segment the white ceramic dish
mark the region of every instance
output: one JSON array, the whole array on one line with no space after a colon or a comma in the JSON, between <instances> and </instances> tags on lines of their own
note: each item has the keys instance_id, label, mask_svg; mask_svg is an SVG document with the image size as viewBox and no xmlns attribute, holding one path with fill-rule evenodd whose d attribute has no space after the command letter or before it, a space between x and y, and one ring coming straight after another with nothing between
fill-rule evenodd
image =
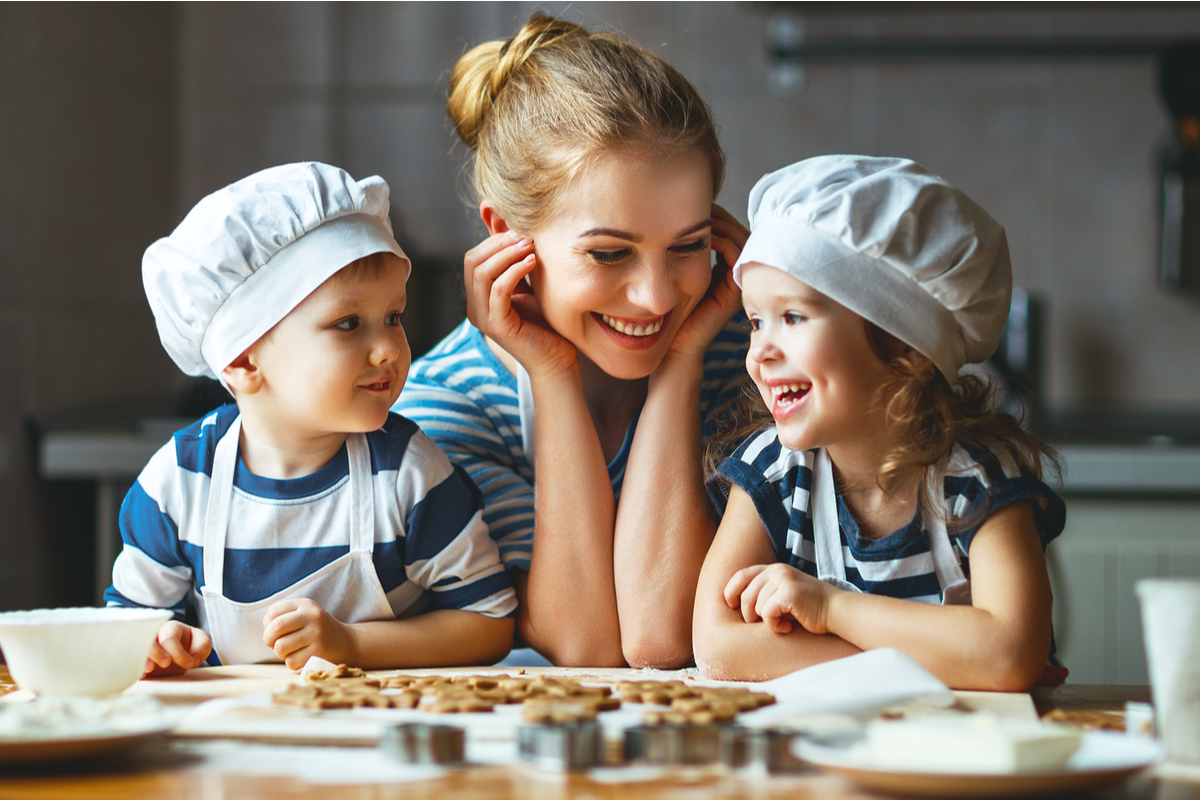
<instances>
[{"instance_id":1,"label":"white ceramic dish","mask_svg":"<svg viewBox=\"0 0 1200 800\"><path fill-rule=\"evenodd\" d=\"M1102 731L1084 733L1079 749L1071 757L1064 769L1046 772L1030 772L1007 774L973 774L916 772L877 768L869 763L862 751L853 747L833 747L802 741L796 744L796 754L801 758L866 789L895 794L943 797L993 797L1073 792L1120 782L1149 766L1160 757L1161 748L1156 741L1138 736Z\"/></svg>"},{"instance_id":2,"label":"white ceramic dish","mask_svg":"<svg viewBox=\"0 0 1200 800\"><path fill-rule=\"evenodd\" d=\"M177 723L177 714L152 698L141 696L121 695L109 698L49 696L26 702L0 702L0 764L15 764L88 757L124 749L170 730Z\"/></svg>"},{"instance_id":3,"label":"white ceramic dish","mask_svg":"<svg viewBox=\"0 0 1200 800\"><path fill-rule=\"evenodd\" d=\"M67 695L101 697L119 693L139 679L159 627L172 616L169 610L130 608L61 608L0 613L0 646L12 677L19 686L40 695Z\"/></svg>"}]
</instances>

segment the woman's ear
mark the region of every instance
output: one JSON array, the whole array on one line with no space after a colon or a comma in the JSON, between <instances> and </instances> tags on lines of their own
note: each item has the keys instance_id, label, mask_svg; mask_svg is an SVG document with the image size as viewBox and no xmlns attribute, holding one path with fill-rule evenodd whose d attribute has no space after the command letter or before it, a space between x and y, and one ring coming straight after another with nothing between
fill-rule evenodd
<instances>
[{"instance_id":1,"label":"woman's ear","mask_svg":"<svg viewBox=\"0 0 1200 800\"><path fill-rule=\"evenodd\" d=\"M263 387L263 374L254 362L255 361L247 350L222 370L222 376L226 384L236 396L240 394L250 395L258 392Z\"/></svg>"},{"instance_id":2,"label":"woman's ear","mask_svg":"<svg viewBox=\"0 0 1200 800\"><path fill-rule=\"evenodd\" d=\"M490 201L485 199L480 203L480 215L488 230L491 235L505 232L511 229L506 221L495 208Z\"/></svg>"}]
</instances>

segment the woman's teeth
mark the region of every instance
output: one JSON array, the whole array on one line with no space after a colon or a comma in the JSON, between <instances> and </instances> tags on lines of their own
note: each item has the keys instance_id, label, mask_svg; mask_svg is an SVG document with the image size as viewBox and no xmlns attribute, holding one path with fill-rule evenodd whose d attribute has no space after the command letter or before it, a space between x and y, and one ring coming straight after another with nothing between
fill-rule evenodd
<instances>
[{"instance_id":1,"label":"woman's teeth","mask_svg":"<svg viewBox=\"0 0 1200 800\"><path fill-rule=\"evenodd\" d=\"M661 318L654 322L649 324L641 323L629 323L601 314L602 319L607 325L616 330L627 335L638 337L648 336L658 332L662 328L663 319Z\"/></svg>"}]
</instances>

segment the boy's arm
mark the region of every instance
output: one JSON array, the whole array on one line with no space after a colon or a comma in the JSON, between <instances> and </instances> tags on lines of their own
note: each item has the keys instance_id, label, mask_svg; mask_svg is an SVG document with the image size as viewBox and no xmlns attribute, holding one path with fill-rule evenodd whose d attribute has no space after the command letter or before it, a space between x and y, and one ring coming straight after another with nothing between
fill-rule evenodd
<instances>
[{"instance_id":1,"label":"boy's arm","mask_svg":"<svg viewBox=\"0 0 1200 800\"><path fill-rule=\"evenodd\" d=\"M1051 636L1051 592L1045 560L1029 500L1001 507L979 528L970 545L972 606L937 606L891 598L833 590L829 592L825 615L827 629L862 648L893 647L904 651L952 688L1004 691L1024 691L1037 680L1046 666Z\"/></svg>"},{"instance_id":2,"label":"boy's arm","mask_svg":"<svg viewBox=\"0 0 1200 800\"><path fill-rule=\"evenodd\" d=\"M693 635L696 663L707 677L726 680L763 680L777 677L807 666L857 653L859 648L835 636L811 634L797 627L789 634L773 633L764 622L746 623L738 611L725 604L724 593L726 585L735 572L751 565L775 563L775 554L751 497L735 485L731 491L726 511L700 573L693 620Z\"/></svg>"},{"instance_id":3,"label":"boy's arm","mask_svg":"<svg viewBox=\"0 0 1200 800\"><path fill-rule=\"evenodd\" d=\"M508 653L512 645L515 620L512 616L495 618L460 609L438 609L410 618L348 624L340 622L309 598L295 598L274 603L265 614L263 639L290 668L298 670L313 656L366 669L410 668L493 664Z\"/></svg>"}]
</instances>

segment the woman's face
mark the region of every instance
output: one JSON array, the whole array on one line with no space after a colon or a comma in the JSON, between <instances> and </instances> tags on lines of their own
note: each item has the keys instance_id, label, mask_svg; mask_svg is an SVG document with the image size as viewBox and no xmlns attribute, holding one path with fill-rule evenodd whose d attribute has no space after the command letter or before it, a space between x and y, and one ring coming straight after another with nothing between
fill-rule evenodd
<instances>
[{"instance_id":1,"label":"woman's face","mask_svg":"<svg viewBox=\"0 0 1200 800\"><path fill-rule=\"evenodd\" d=\"M604 153L577 177L565 192L561 212L546 226L532 235L539 263L529 279L548 323L605 373L624 380L646 377L659 366L680 326L707 291L711 276L710 260L712 180L708 159L697 152L679 152L671 154Z\"/></svg>"}]
</instances>

